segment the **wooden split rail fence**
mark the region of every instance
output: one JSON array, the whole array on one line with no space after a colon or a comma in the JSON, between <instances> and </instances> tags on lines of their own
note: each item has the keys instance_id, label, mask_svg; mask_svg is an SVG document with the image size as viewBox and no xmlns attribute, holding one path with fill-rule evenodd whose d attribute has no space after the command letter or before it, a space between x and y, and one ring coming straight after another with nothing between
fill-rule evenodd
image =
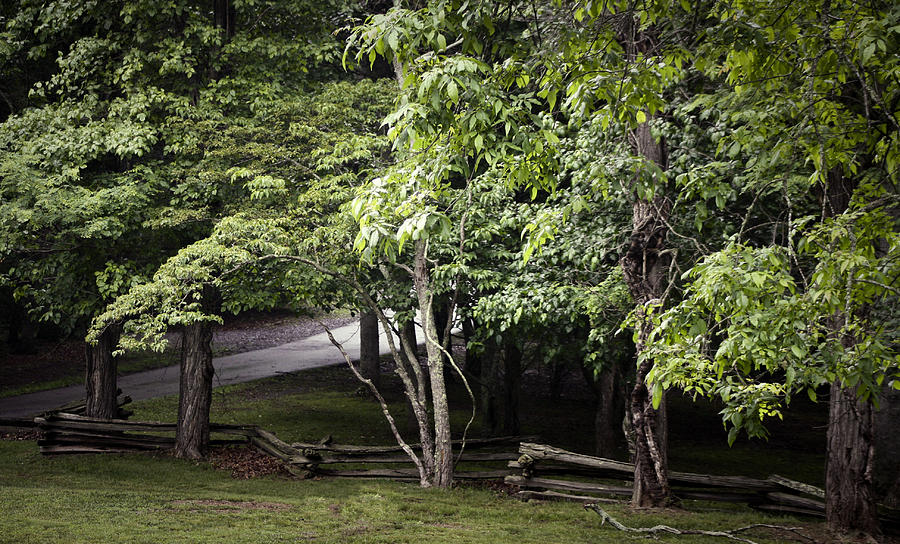
<instances>
[{"instance_id":1,"label":"wooden split rail fence","mask_svg":"<svg viewBox=\"0 0 900 544\"><path fill-rule=\"evenodd\" d=\"M175 441L176 423L140 422L117 419L110 420L91 418L80 415L56 411L33 419L43 435L38 441L40 452L47 455L74 453L121 453L139 451L164 450L174 448ZM210 432L236 435L240 438L210 441L215 445L240 444L247 442L248 437L256 433L255 427L249 426L211 424Z\"/></svg>"},{"instance_id":2,"label":"wooden split rail fence","mask_svg":"<svg viewBox=\"0 0 900 544\"><path fill-rule=\"evenodd\" d=\"M518 495L523 498L552 498L565 500L602 502L603 498L618 497L631 497L634 466L628 463L575 453L545 445L532 443L521 443L519 447L520 458L509 463L509 468L521 471L520 475L507 476L505 481L522 489ZM718 476L703 474L669 471L669 481L673 492L678 498L726 502L742 502L762 510L819 516L824 515L824 490L778 476L761 479L738 476Z\"/></svg>"},{"instance_id":3,"label":"wooden split rail fence","mask_svg":"<svg viewBox=\"0 0 900 544\"><path fill-rule=\"evenodd\" d=\"M363 446L331 444L328 439L315 443L285 443L267 431L260 430L260 435L250 441L260 449L284 461L299 475L312 475L365 478L387 478L401 480L419 480L418 472L409 456L398 446ZM509 453L509 446L518 442L522 437L502 437L498 438L466 440L464 453L458 461L467 464L466 469L458 468L453 476L460 479L501 479L510 472L504 467L509 461L518 458L517 454ZM454 441L454 455L458 455L461 441ZM411 443L410 448L420 451L422 446ZM506 451L489 451L504 447Z\"/></svg>"},{"instance_id":4,"label":"wooden split rail fence","mask_svg":"<svg viewBox=\"0 0 900 544\"><path fill-rule=\"evenodd\" d=\"M522 499L567 500L585 502L600 502L626 499L632 495L633 464L585 455L531 442L519 442L523 437L501 437L497 438L467 440L454 477L460 479L500 479L520 489L515 495ZM364 446L331 444L329 438L316 443L287 443L271 432L255 426L211 424L210 432L234 437L212 441L212 445L251 444L261 451L284 462L291 472L302 477L321 476L418 480L418 473L411 460L399 446ZM174 448L176 424L168 423L94 419L76 414L54 412L35 418L34 423L43 433L38 442L42 454L101 453L163 450ZM671 471L669 477L674 494L682 499L745 503L756 509L773 512L824 517L824 490L775 475L762 479L739 476L723 476ZM888 525L897 526L900 518L896 511L884 510L882 518ZM461 441L454 441L454 455L458 455ZM517 454L510 451L514 443L519 443Z\"/></svg>"},{"instance_id":5,"label":"wooden split rail fence","mask_svg":"<svg viewBox=\"0 0 900 544\"><path fill-rule=\"evenodd\" d=\"M575 453L545 445L522 442L519 447L520 458L509 463L508 467L521 473L505 477L505 482L521 489L516 495L523 499L543 499L585 502L609 502L631 496L634 466L628 463ZM718 476L694 473L669 471L669 481L673 492L678 498L723 502L736 502L745 503L756 509L772 512L825 517L825 492L820 488L776 475L761 479L738 476ZM899 526L900 512L882 507L881 518L886 526Z\"/></svg>"},{"instance_id":6,"label":"wooden split rail fence","mask_svg":"<svg viewBox=\"0 0 900 544\"><path fill-rule=\"evenodd\" d=\"M299 476L329 476L418 480L419 476L412 461L399 446L360 446L331 444L326 440L316 443L286 443L270 431L254 426L210 424L210 432L236 435L234 439L212 440L211 445L244 444L248 442L261 451L284 462L290 471ZM47 455L77 453L119 453L139 451L165 450L174 448L176 424L170 423L129 421L122 419L104 420L63 412L51 412L35 418L34 422L43 435L38 441L41 453ZM519 442L524 437L502 437L466 441L465 450L459 462L466 463L466 468L457 470L456 477L462 479L501 479L510 472L505 467L508 462L517 458L518 454L510 453L511 445ZM455 440L455 455L461 443ZM412 448L420 450L420 446L413 443ZM500 448L507 451L491 451Z\"/></svg>"}]
</instances>

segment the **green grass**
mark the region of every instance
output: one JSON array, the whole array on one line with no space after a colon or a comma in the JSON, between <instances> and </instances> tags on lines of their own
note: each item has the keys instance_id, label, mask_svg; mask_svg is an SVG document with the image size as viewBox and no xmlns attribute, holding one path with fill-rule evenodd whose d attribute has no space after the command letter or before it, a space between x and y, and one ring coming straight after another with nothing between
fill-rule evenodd
<instances>
[{"instance_id":1,"label":"green grass","mask_svg":"<svg viewBox=\"0 0 900 544\"><path fill-rule=\"evenodd\" d=\"M303 480L270 477L239 481L205 463L178 460L166 455L124 455L40 457L33 442L0 441L0 542L32 543L155 542L430 542L538 543L573 542L643 542L647 539L600 526L598 516L572 503L523 503L484 488L462 487L449 490L426 490L409 483L331 479ZM336 442L390 444L391 434L373 400L357 395L358 386L346 369L334 366L215 390L211 419L224 423L255 423L273 431L286 441L312 441L331 434ZM663 523L681 528L726 529L760 522L809 527L818 535L822 525L757 513L743 506L690 501L683 510L635 513L623 504L609 506L608 512L631 527ZM591 413L583 403L531 398L522 413L526 432L545 431L550 442L586 452L583 441ZM762 465L772 452L674 440L673 469L694 463L704 466L704 471L726 473L718 468ZM133 419L173 421L177 412L177 398L167 397L135 403ZM388 396L402 426L406 421L396 389L388 388ZM458 410L453 413L455 429L465 424L468 406L457 397ZM716 542L699 537L661 537L662 542ZM770 534L757 532L746 535L758 542L780 542Z\"/></svg>"},{"instance_id":2,"label":"green grass","mask_svg":"<svg viewBox=\"0 0 900 544\"><path fill-rule=\"evenodd\" d=\"M374 542L473 542L499 543L602 542L646 541L599 525L599 517L571 503L524 503L481 489L424 490L415 485L384 481L258 479L245 481L232 479L227 472L213 470L206 464L177 460L167 456L127 455L40 457L33 442L0 442L0 511L4 512L0 542L20 543L169 542ZM701 505L697 510L636 515L620 504L607 508L617 518L635 527L664 523L684 528L731 528L757 522L797 524L796 520L765 517L745 509L712 509ZM662 538L663 542L710 542L701 538ZM778 542L755 537L760 542Z\"/></svg>"}]
</instances>

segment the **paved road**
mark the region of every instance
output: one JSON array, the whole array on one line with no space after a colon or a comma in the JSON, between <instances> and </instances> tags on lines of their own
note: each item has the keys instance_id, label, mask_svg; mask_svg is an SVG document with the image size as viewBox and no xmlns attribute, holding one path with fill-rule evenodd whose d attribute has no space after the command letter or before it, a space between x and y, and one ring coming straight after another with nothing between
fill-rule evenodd
<instances>
[{"instance_id":1,"label":"paved road","mask_svg":"<svg viewBox=\"0 0 900 544\"><path fill-rule=\"evenodd\" d=\"M215 370L214 385L219 386L245 382L289 372L345 363L342 357L324 332L298 341L271 348L220 357L213 360ZM12 418L27 417L85 397L83 384L63 388L0 399L0 417ZM119 377L118 383L124 394L131 396L135 400L177 394L179 389L179 370L177 365ZM359 359L359 325L356 323L334 329L333 334L353 359ZM380 346L383 354L389 352L385 332L381 330Z\"/></svg>"}]
</instances>

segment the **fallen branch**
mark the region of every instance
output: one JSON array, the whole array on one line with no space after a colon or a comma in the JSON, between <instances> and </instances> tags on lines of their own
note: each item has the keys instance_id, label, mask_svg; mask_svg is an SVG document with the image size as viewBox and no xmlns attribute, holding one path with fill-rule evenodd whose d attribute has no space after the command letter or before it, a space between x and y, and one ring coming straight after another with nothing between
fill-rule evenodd
<instances>
[{"instance_id":1,"label":"fallen branch","mask_svg":"<svg viewBox=\"0 0 900 544\"><path fill-rule=\"evenodd\" d=\"M641 533L655 535L659 533L667 533L677 535L700 535L725 538L748 544L758 544L754 541L736 535L751 529L762 528L791 532L795 535L809 542L815 541L799 532L799 528L765 524L754 524L727 531L714 531L687 529L679 529L665 525L657 525L652 527L638 528L630 528L614 519L596 503L584 504L585 509L592 510L601 516L601 525L607 521L615 528L621 531L633 533Z\"/></svg>"}]
</instances>

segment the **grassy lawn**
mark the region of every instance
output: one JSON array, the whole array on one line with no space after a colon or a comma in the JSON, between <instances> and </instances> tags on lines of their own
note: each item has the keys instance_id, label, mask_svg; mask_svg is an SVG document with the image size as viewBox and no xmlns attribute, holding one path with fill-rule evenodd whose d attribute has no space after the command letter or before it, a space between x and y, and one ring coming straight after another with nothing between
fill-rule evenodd
<instances>
[{"instance_id":1,"label":"grassy lawn","mask_svg":"<svg viewBox=\"0 0 900 544\"><path fill-rule=\"evenodd\" d=\"M419 542L448 542L523 543L647 541L644 537L622 533L600 523L600 517L577 504L544 502L523 503L485 486L464 486L450 490L424 490L411 483L328 479L304 480L270 476L248 480L235 480L227 470L216 470L209 464L178 460L166 455L87 455L40 457L33 441L0 441L0 542L155 542ZM373 401L357 394L358 386L345 368L335 366L215 390L212 419L224 423L257 423L287 440L317 440L330 433L337 443L391 443L389 431ZM728 473L783 472L790 477L822 471L819 456L745 444L730 450L713 435L673 440L672 463L674 469L702 468L706 472ZM764 515L743 506L690 501L683 509L652 513L631 511L624 503L606 508L614 517L633 527L663 523L681 528L728 529L761 522L806 527L813 535L822 534L821 523ZM544 441L585 452L584 433L589 434L590 414L582 402L533 399L523 410L524 432L542 432ZM135 403L133 419L174 420L177 409L175 396ZM758 542L789 542L788 536L757 530L746 535ZM456 428L462 428L468 412L464 402L457 398ZM663 542L716 542L708 537L666 537ZM673 418L683 410L697 410L696 406L674 402ZM397 391L389 388L389 400L399 401ZM402 407L394 404L399 421L404 421Z\"/></svg>"},{"instance_id":2,"label":"grassy lawn","mask_svg":"<svg viewBox=\"0 0 900 544\"><path fill-rule=\"evenodd\" d=\"M614 542L647 540L600 526L598 516L571 503L523 503L484 489L423 490L415 485L383 481L258 479L238 481L206 464L182 461L166 456L134 455L77 456L41 458L32 442L0 441L0 509L3 513L2 542L58 542L81 543L112 542L255 542L421 542L484 542L489 543ZM683 528L732 528L760 521L798 525L796 520L762 516L746 509L693 504L691 510L649 514L633 514L622 504L607 508L617 518L637 527L665 523ZM662 538L672 542L710 542L706 537ZM778 542L767 538L753 537L760 542Z\"/></svg>"}]
</instances>

